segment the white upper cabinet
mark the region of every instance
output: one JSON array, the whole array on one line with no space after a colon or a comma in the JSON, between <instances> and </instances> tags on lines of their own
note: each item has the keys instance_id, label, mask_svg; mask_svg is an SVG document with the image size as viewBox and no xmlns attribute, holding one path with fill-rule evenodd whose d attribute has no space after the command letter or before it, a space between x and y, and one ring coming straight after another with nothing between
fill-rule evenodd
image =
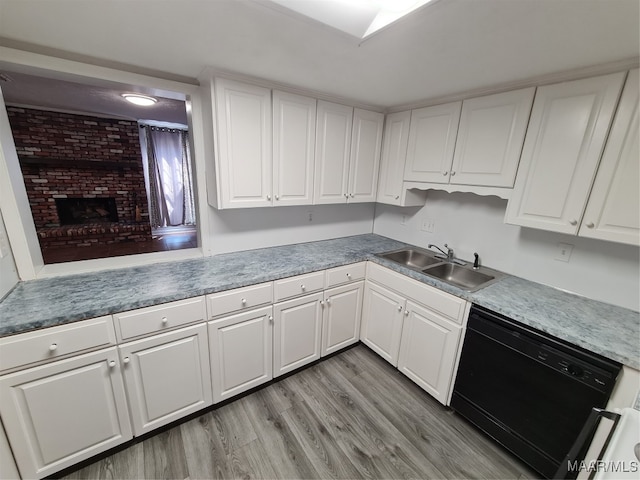
<instances>
[{"instance_id":1,"label":"white upper cabinet","mask_svg":"<svg viewBox=\"0 0 640 480\"><path fill-rule=\"evenodd\" d=\"M424 196L403 188L404 172L408 145L411 110L387 115L385 121L384 134L380 164L380 172L376 202L381 203L400 206L419 206L424 204Z\"/></svg>"},{"instance_id":2,"label":"white upper cabinet","mask_svg":"<svg viewBox=\"0 0 640 480\"><path fill-rule=\"evenodd\" d=\"M637 69L630 72L625 85L622 96L589 199L579 231L580 236L636 245L640 245L640 196L639 191L640 161L639 137L640 133L639 110L639 73Z\"/></svg>"},{"instance_id":3,"label":"white upper cabinet","mask_svg":"<svg viewBox=\"0 0 640 480\"><path fill-rule=\"evenodd\" d=\"M384 118L384 114L360 109L354 109L348 186L349 202L374 202L376 198L380 158Z\"/></svg>"},{"instance_id":4,"label":"white upper cabinet","mask_svg":"<svg viewBox=\"0 0 640 480\"><path fill-rule=\"evenodd\" d=\"M273 91L273 205L302 205L311 204L313 199L314 157L316 126L316 99L278 91Z\"/></svg>"},{"instance_id":5,"label":"white upper cabinet","mask_svg":"<svg viewBox=\"0 0 640 480\"><path fill-rule=\"evenodd\" d=\"M321 204L356 202L374 202L376 197L384 115L373 112L324 101L318 101L314 195L314 204Z\"/></svg>"},{"instance_id":6,"label":"white upper cabinet","mask_svg":"<svg viewBox=\"0 0 640 480\"><path fill-rule=\"evenodd\" d=\"M449 175L450 183L455 184L502 187L513 187L535 92L535 87L464 100L455 148L455 153Z\"/></svg>"},{"instance_id":7,"label":"white upper cabinet","mask_svg":"<svg viewBox=\"0 0 640 480\"><path fill-rule=\"evenodd\" d=\"M317 130L315 156L316 160L315 167L314 204L345 203L347 193L349 169L350 146L353 117L353 108L338 104L318 100L317 113Z\"/></svg>"},{"instance_id":8,"label":"white upper cabinet","mask_svg":"<svg viewBox=\"0 0 640 480\"><path fill-rule=\"evenodd\" d=\"M519 225L570 234L577 233L607 136L624 78L624 72L603 76L539 87L534 104L512 197L508 203L505 222Z\"/></svg>"},{"instance_id":9,"label":"white upper cabinet","mask_svg":"<svg viewBox=\"0 0 640 480\"><path fill-rule=\"evenodd\" d=\"M272 119L271 100L271 93L269 89L225 79L215 78L215 95L217 130L217 149L218 153L216 161L220 204L220 208L233 208L271 206L272 202L272 138L271 123Z\"/></svg>"},{"instance_id":10,"label":"white upper cabinet","mask_svg":"<svg viewBox=\"0 0 640 480\"><path fill-rule=\"evenodd\" d=\"M412 110L407 154L404 177L404 181L419 182L448 183L450 168L454 153L455 144L461 109L462 102L454 102L452 103Z\"/></svg>"}]
</instances>

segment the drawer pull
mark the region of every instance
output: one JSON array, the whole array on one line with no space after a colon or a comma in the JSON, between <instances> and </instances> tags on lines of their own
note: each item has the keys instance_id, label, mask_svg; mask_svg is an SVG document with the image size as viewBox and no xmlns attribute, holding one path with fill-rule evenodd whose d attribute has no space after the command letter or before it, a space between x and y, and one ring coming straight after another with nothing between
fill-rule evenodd
<instances>
[{"instance_id":1,"label":"drawer pull","mask_svg":"<svg viewBox=\"0 0 640 480\"><path fill-rule=\"evenodd\" d=\"M247 302L247 301L244 297L241 301L242 306L246 306Z\"/></svg>"},{"instance_id":2,"label":"drawer pull","mask_svg":"<svg viewBox=\"0 0 640 480\"><path fill-rule=\"evenodd\" d=\"M270 323L272 323L273 325L274 320L273 316L269 316L268 318Z\"/></svg>"},{"instance_id":3,"label":"drawer pull","mask_svg":"<svg viewBox=\"0 0 640 480\"><path fill-rule=\"evenodd\" d=\"M331 298L327 298L326 300L326 304L329 305L331 304Z\"/></svg>"},{"instance_id":4,"label":"drawer pull","mask_svg":"<svg viewBox=\"0 0 640 480\"><path fill-rule=\"evenodd\" d=\"M130 362L130 358L128 356L123 358L123 363L128 364Z\"/></svg>"},{"instance_id":5,"label":"drawer pull","mask_svg":"<svg viewBox=\"0 0 640 480\"><path fill-rule=\"evenodd\" d=\"M403 308L400 304L397 308L399 312L401 312Z\"/></svg>"},{"instance_id":6,"label":"drawer pull","mask_svg":"<svg viewBox=\"0 0 640 480\"><path fill-rule=\"evenodd\" d=\"M163 325L165 325L169 322L168 321L167 317L162 317L161 321Z\"/></svg>"},{"instance_id":7,"label":"drawer pull","mask_svg":"<svg viewBox=\"0 0 640 480\"><path fill-rule=\"evenodd\" d=\"M53 351L57 350L57 346L58 347L56 343L54 343L49 346L49 351L51 352L55 352Z\"/></svg>"},{"instance_id":8,"label":"drawer pull","mask_svg":"<svg viewBox=\"0 0 640 480\"><path fill-rule=\"evenodd\" d=\"M304 291L306 290L306 288L304 284L301 285L301 290Z\"/></svg>"},{"instance_id":9,"label":"drawer pull","mask_svg":"<svg viewBox=\"0 0 640 480\"><path fill-rule=\"evenodd\" d=\"M351 278L351 274L350 273L346 273L346 275L350 280Z\"/></svg>"},{"instance_id":10,"label":"drawer pull","mask_svg":"<svg viewBox=\"0 0 640 480\"><path fill-rule=\"evenodd\" d=\"M108 364L110 368L114 368L116 364L117 363L113 360L110 360Z\"/></svg>"},{"instance_id":11,"label":"drawer pull","mask_svg":"<svg viewBox=\"0 0 640 480\"><path fill-rule=\"evenodd\" d=\"M411 313L407 310L405 310L404 313L405 316L409 316L409 313Z\"/></svg>"}]
</instances>

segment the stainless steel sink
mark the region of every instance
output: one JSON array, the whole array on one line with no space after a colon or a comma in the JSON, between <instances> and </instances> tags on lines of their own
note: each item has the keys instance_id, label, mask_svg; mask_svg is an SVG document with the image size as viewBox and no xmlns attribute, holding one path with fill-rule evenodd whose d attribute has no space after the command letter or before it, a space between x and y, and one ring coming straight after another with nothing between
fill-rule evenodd
<instances>
[{"instance_id":1,"label":"stainless steel sink","mask_svg":"<svg viewBox=\"0 0 640 480\"><path fill-rule=\"evenodd\" d=\"M425 274L436 278L467 291L474 291L487 286L497 280L502 275L498 272L482 267L478 269L474 269L468 266L462 266L449 263L443 263L421 270Z\"/></svg>"},{"instance_id":2,"label":"stainless steel sink","mask_svg":"<svg viewBox=\"0 0 640 480\"><path fill-rule=\"evenodd\" d=\"M482 266L477 269L473 269L472 264L468 263L463 266L449 262L444 258L437 257L432 252L415 248L405 248L375 255L381 258L388 260L417 271L469 292L476 291L489 285L503 277L502 273Z\"/></svg>"},{"instance_id":3,"label":"stainless steel sink","mask_svg":"<svg viewBox=\"0 0 640 480\"><path fill-rule=\"evenodd\" d=\"M402 249L377 255L378 256L413 269L421 270L428 266L437 264L443 262L443 260L435 257L432 253L418 250L416 249Z\"/></svg>"}]
</instances>

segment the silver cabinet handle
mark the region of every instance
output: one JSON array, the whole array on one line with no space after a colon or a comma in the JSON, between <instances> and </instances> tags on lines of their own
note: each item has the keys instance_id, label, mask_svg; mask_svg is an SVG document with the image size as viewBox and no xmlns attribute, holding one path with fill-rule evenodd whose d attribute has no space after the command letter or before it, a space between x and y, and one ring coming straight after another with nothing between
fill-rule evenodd
<instances>
[{"instance_id":1,"label":"silver cabinet handle","mask_svg":"<svg viewBox=\"0 0 640 480\"><path fill-rule=\"evenodd\" d=\"M577 220L573 219L569 221L570 225L574 226L577 225Z\"/></svg>"},{"instance_id":2,"label":"silver cabinet handle","mask_svg":"<svg viewBox=\"0 0 640 480\"><path fill-rule=\"evenodd\" d=\"M595 227L595 224L592 222L588 222L586 225L587 227L591 229Z\"/></svg>"}]
</instances>

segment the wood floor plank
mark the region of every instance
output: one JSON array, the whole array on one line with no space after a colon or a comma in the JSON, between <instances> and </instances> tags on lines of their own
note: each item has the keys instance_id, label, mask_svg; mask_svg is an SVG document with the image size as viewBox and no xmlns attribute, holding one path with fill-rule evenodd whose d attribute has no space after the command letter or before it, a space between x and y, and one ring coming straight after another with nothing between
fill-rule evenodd
<instances>
[{"instance_id":1,"label":"wood floor plank","mask_svg":"<svg viewBox=\"0 0 640 480\"><path fill-rule=\"evenodd\" d=\"M344 479L360 478L360 474L344 452L336 445L333 435L326 427L323 422L305 401L295 404L281 415L305 450L306 456L311 462L321 478Z\"/></svg>"},{"instance_id":2,"label":"wood floor plank","mask_svg":"<svg viewBox=\"0 0 640 480\"><path fill-rule=\"evenodd\" d=\"M232 472L228 460L224 445L218 433L219 431L216 425L216 421L212 412L210 412L184 423L180 427L184 448L187 466L190 478L214 479L231 478Z\"/></svg>"},{"instance_id":3,"label":"wood floor plank","mask_svg":"<svg viewBox=\"0 0 640 480\"><path fill-rule=\"evenodd\" d=\"M231 478L254 479L275 479L279 478L273 465L272 456L267 450L261 440L257 439L250 443L233 451L228 457L232 472Z\"/></svg>"},{"instance_id":4,"label":"wood floor plank","mask_svg":"<svg viewBox=\"0 0 640 480\"><path fill-rule=\"evenodd\" d=\"M144 478L149 479L188 479L189 475L181 432L180 428L173 428L147 439L143 442L144 462Z\"/></svg>"},{"instance_id":5,"label":"wood floor plank","mask_svg":"<svg viewBox=\"0 0 640 480\"><path fill-rule=\"evenodd\" d=\"M268 396L260 389L251 395L240 399L258 437L266 450L277 478L319 478L318 474L306 456L303 449L281 416L270 402Z\"/></svg>"},{"instance_id":6,"label":"wood floor plank","mask_svg":"<svg viewBox=\"0 0 640 480\"><path fill-rule=\"evenodd\" d=\"M258 438L251 423L248 418L242 402L231 402L211 412L217 428L217 433L224 447L226 453L228 454L235 448L241 447Z\"/></svg>"}]
</instances>

